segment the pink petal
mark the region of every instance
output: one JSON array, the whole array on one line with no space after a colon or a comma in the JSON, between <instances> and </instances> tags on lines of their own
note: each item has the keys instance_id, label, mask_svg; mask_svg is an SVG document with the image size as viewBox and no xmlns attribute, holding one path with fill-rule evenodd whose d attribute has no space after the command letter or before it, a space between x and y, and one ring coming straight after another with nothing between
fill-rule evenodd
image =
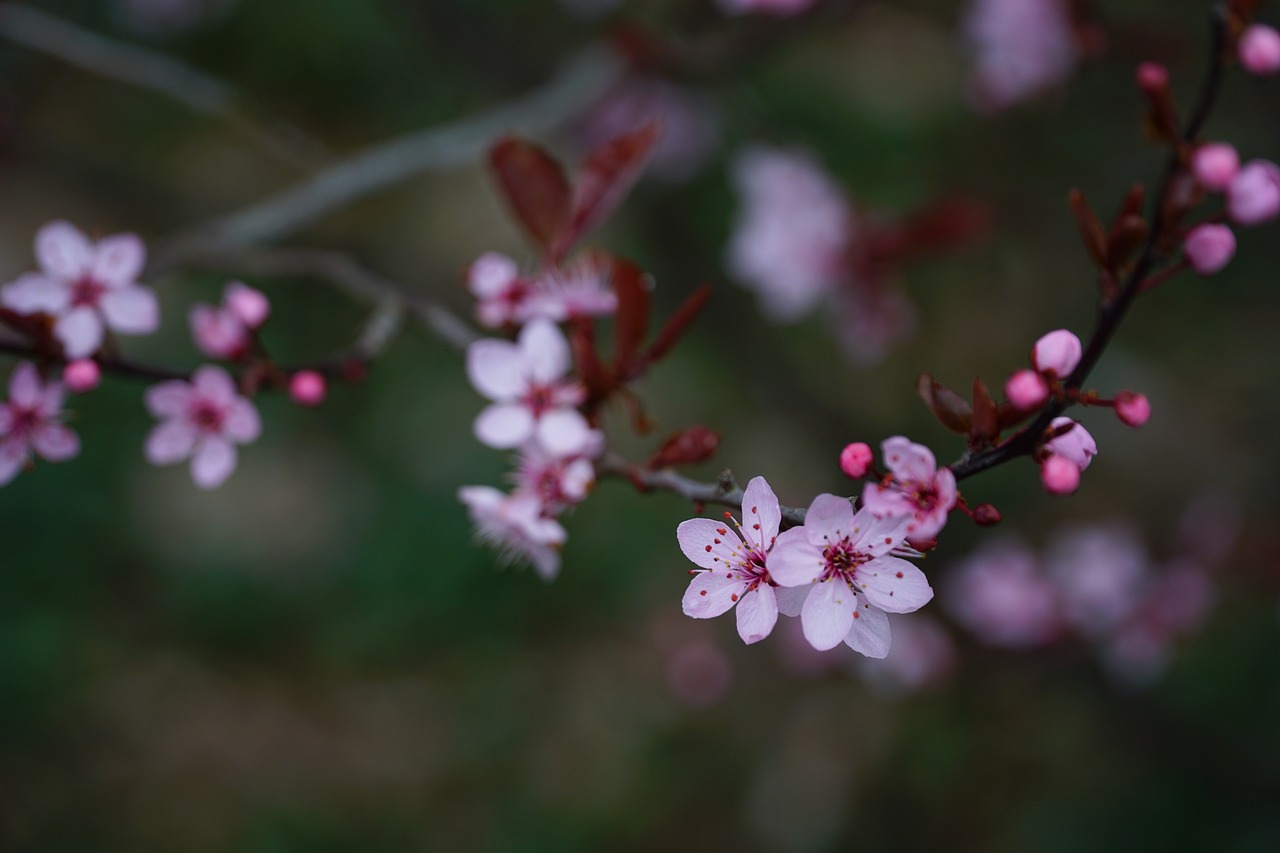
<instances>
[{"instance_id":1,"label":"pink petal","mask_svg":"<svg viewBox=\"0 0 1280 853\"><path fill-rule=\"evenodd\" d=\"M790 529L781 533L767 559L767 566L771 578L782 587L801 587L814 583L822 574L825 567L821 546L815 546L808 541L804 527Z\"/></svg>"},{"instance_id":2,"label":"pink petal","mask_svg":"<svg viewBox=\"0 0 1280 853\"><path fill-rule=\"evenodd\" d=\"M738 603L737 614L737 625L739 634L745 644L752 644L765 638L771 633L777 621L778 609L773 589L767 585L762 585L745 594Z\"/></svg>"},{"instance_id":3,"label":"pink petal","mask_svg":"<svg viewBox=\"0 0 1280 853\"><path fill-rule=\"evenodd\" d=\"M855 610L859 607L858 597L845 581L837 579L816 584L804 604L801 615L804 636L812 646L820 651L833 648L844 640L853 626Z\"/></svg>"},{"instance_id":4,"label":"pink petal","mask_svg":"<svg viewBox=\"0 0 1280 853\"><path fill-rule=\"evenodd\" d=\"M471 344L467 349L466 366L468 378L479 393L493 401L508 401L519 397L528 388L520 349L511 342L494 339L482 339Z\"/></svg>"},{"instance_id":5,"label":"pink petal","mask_svg":"<svg viewBox=\"0 0 1280 853\"><path fill-rule=\"evenodd\" d=\"M882 556L857 568L856 577L863 593L871 604L890 613L906 613L915 611L933 598L933 592L923 572L910 562L892 556Z\"/></svg>"},{"instance_id":6,"label":"pink petal","mask_svg":"<svg viewBox=\"0 0 1280 853\"><path fill-rule=\"evenodd\" d=\"M568 372L571 362L569 347L563 334L556 325L549 320L539 318L530 321L522 330L518 338L518 343L526 374L532 381L541 384L549 384L562 377Z\"/></svg>"},{"instance_id":7,"label":"pink petal","mask_svg":"<svg viewBox=\"0 0 1280 853\"><path fill-rule=\"evenodd\" d=\"M98 242L91 262L90 273L94 279L110 289L124 288L135 283L145 264L146 250L143 242L136 234L127 233L110 236Z\"/></svg>"},{"instance_id":8,"label":"pink petal","mask_svg":"<svg viewBox=\"0 0 1280 853\"><path fill-rule=\"evenodd\" d=\"M65 397L66 390L62 383L57 381L52 381L43 388L35 407L42 418L49 419L55 418L61 411Z\"/></svg>"},{"instance_id":9,"label":"pink petal","mask_svg":"<svg viewBox=\"0 0 1280 853\"><path fill-rule=\"evenodd\" d=\"M755 477L749 483L743 495L743 531L747 539L752 542L762 551L767 551L772 545L779 532L781 517L779 502L775 494L763 477Z\"/></svg>"},{"instance_id":10,"label":"pink petal","mask_svg":"<svg viewBox=\"0 0 1280 853\"><path fill-rule=\"evenodd\" d=\"M123 334L147 334L155 331L159 324L159 311L158 302L154 292L150 288L139 286L127 286L105 293L100 300L99 305L108 326Z\"/></svg>"},{"instance_id":11,"label":"pink petal","mask_svg":"<svg viewBox=\"0 0 1280 853\"><path fill-rule=\"evenodd\" d=\"M882 442L881 447L885 465L898 479L924 483L931 482L937 469L936 460L932 451L922 445L914 443L902 436L894 436Z\"/></svg>"},{"instance_id":12,"label":"pink petal","mask_svg":"<svg viewBox=\"0 0 1280 853\"><path fill-rule=\"evenodd\" d=\"M191 383L195 393L213 403L217 405L229 408L240 398L238 387L230 375L222 368L210 365L198 368L193 375Z\"/></svg>"},{"instance_id":13,"label":"pink petal","mask_svg":"<svg viewBox=\"0 0 1280 853\"><path fill-rule=\"evenodd\" d=\"M255 406L247 399L240 397L232 405L228 414L224 427L225 434L240 444L245 444L257 440L261 432L261 422L259 414Z\"/></svg>"},{"instance_id":14,"label":"pink petal","mask_svg":"<svg viewBox=\"0 0 1280 853\"><path fill-rule=\"evenodd\" d=\"M58 319L54 327L54 333L63 345L65 355L72 360L87 357L99 349L103 339L103 327L101 317L93 310L86 307L73 309Z\"/></svg>"},{"instance_id":15,"label":"pink petal","mask_svg":"<svg viewBox=\"0 0 1280 853\"><path fill-rule=\"evenodd\" d=\"M812 583L801 586L791 587L778 587L773 589L778 610L781 614L791 617L795 617L801 614L805 602L813 587Z\"/></svg>"},{"instance_id":16,"label":"pink petal","mask_svg":"<svg viewBox=\"0 0 1280 853\"><path fill-rule=\"evenodd\" d=\"M595 434L582 414L574 409L556 409L545 413L537 420L536 435L539 442L546 451L557 458L562 458L587 453L594 443Z\"/></svg>"},{"instance_id":17,"label":"pink petal","mask_svg":"<svg viewBox=\"0 0 1280 853\"><path fill-rule=\"evenodd\" d=\"M144 403L152 415L158 418L173 418L183 416L188 409L193 391L190 384L181 380L170 380L149 387L144 394Z\"/></svg>"},{"instance_id":18,"label":"pink petal","mask_svg":"<svg viewBox=\"0 0 1280 853\"><path fill-rule=\"evenodd\" d=\"M56 316L65 311L70 304L70 291L64 282L36 273L27 273L0 289L0 304L20 314L44 313Z\"/></svg>"},{"instance_id":19,"label":"pink petal","mask_svg":"<svg viewBox=\"0 0 1280 853\"><path fill-rule=\"evenodd\" d=\"M560 551L555 547L533 544L526 549L525 555L541 579L548 582L553 581L558 575L561 562Z\"/></svg>"},{"instance_id":20,"label":"pink petal","mask_svg":"<svg viewBox=\"0 0 1280 853\"><path fill-rule=\"evenodd\" d=\"M42 391L40 376L34 365L29 362L21 362L14 370L10 377L9 392L11 402L25 408L33 408L39 404Z\"/></svg>"},{"instance_id":21,"label":"pink petal","mask_svg":"<svg viewBox=\"0 0 1280 853\"><path fill-rule=\"evenodd\" d=\"M528 440L534 434L535 422L530 411L522 405L513 403L494 403L481 412L474 423L473 430L478 440L487 446L503 449L514 448Z\"/></svg>"},{"instance_id":22,"label":"pink petal","mask_svg":"<svg viewBox=\"0 0 1280 853\"><path fill-rule=\"evenodd\" d=\"M206 438L196 449L191 461L191 471L195 484L201 489L213 489L222 484L233 472L237 463L237 455L234 445L222 439Z\"/></svg>"},{"instance_id":23,"label":"pink petal","mask_svg":"<svg viewBox=\"0 0 1280 853\"><path fill-rule=\"evenodd\" d=\"M72 283L88 272L94 253L90 242L78 228L62 219L45 224L38 232L35 241L35 254L42 270L55 277Z\"/></svg>"},{"instance_id":24,"label":"pink petal","mask_svg":"<svg viewBox=\"0 0 1280 853\"><path fill-rule=\"evenodd\" d=\"M20 471L27 459L27 451L24 443L20 441L5 441L0 444L0 485L4 485L11 481Z\"/></svg>"},{"instance_id":25,"label":"pink petal","mask_svg":"<svg viewBox=\"0 0 1280 853\"><path fill-rule=\"evenodd\" d=\"M46 459L52 461L61 461L74 457L79 453L80 445L78 437L73 431L63 425L46 423L38 427L32 436L32 443L36 452Z\"/></svg>"},{"instance_id":26,"label":"pink petal","mask_svg":"<svg viewBox=\"0 0 1280 853\"><path fill-rule=\"evenodd\" d=\"M888 655L891 643L891 635L889 621L884 611L863 602L857 613L852 626L844 641L850 648L870 658L883 659Z\"/></svg>"},{"instance_id":27,"label":"pink petal","mask_svg":"<svg viewBox=\"0 0 1280 853\"><path fill-rule=\"evenodd\" d=\"M11 431L14 417L11 407L7 404L0 404L0 436L5 436Z\"/></svg>"},{"instance_id":28,"label":"pink petal","mask_svg":"<svg viewBox=\"0 0 1280 853\"><path fill-rule=\"evenodd\" d=\"M508 256L495 252L487 252L475 260L470 267L467 274L469 289L474 296L483 299L495 297L504 292L519 275L519 270L515 261Z\"/></svg>"},{"instance_id":29,"label":"pink petal","mask_svg":"<svg viewBox=\"0 0 1280 853\"><path fill-rule=\"evenodd\" d=\"M732 607L743 594L747 585L747 581L736 578L727 578L722 574L708 572L698 572L693 578L683 598L682 607L685 614L694 618L711 618L721 615Z\"/></svg>"},{"instance_id":30,"label":"pink petal","mask_svg":"<svg viewBox=\"0 0 1280 853\"><path fill-rule=\"evenodd\" d=\"M805 524L800 529L804 530L810 544L824 548L827 540L836 541L848 537L852 538L854 523L854 512L851 504L847 499L831 494L821 494L814 498L807 512Z\"/></svg>"},{"instance_id":31,"label":"pink petal","mask_svg":"<svg viewBox=\"0 0 1280 853\"><path fill-rule=\"evenodd\" d=\"M212 358L231 358L248 345L248 335L244 324L229 312L206 304L197 304L192 307L189 316L189 324L193 340L201 351Z\"/></svg>"},{"instance_id":32,"label":"pink petal","mask_svg":"<svg viewBox=\"0 0 1280 853\"><path fill-rule=\"evenodd\" d=\"M144 448L146 458L152 465L166 465L176 463L190 456L194 447L198 433L195 427L184 421L175 419L163 422L152 429L148 435Z\"/></svg>"},{"instance_id":33,"label":"pink petal","mask_svg":"<svg viewBox=\"0 0 1280 853\"><path fill-rule=\"evenodd\" d=\"M230 281L224 289L223 301L228 313L245 326L256 329L264 324L270 313L270 303L265 294L239 281Z\"/></svg>"},{"instance_id":34,"label":"pink petal","mask_svg":"<svg viewBox=\"0 0 1280 853\"><path fill-rule=\"evenodd\" d=\"M677 529L677 540L682 551L689 560L703 568L717 570L722 577L724 570L737 564L744 546L741 540L727 521L717 521L713 519L696 518L682 522Z\"/></svg>"},{"instance_id":35,"label":"pink petal","mask_svg":"<svg viewBox=\"0 0 1280 853\"><path fill-rule=\"evenodd\" d=\"M457 495L460 502L467 506L470 515L473 521L495 515L506 499L505 495L497 489L487 486L465 486L459 488Z\"/></svg>"},{"instance_id":36,"label":"pink petal","mask_svg":"<svg viewBox=\"0 0 1280 853\"><path fill-rule=\"evenodd\" d=\"M867 506L855 515L854 527L860 531L853 542L855 549L876 557L886 553L902 544L907 528L914 518L911 514L899 514L882 517Z\"/></svg>"}]
</instances>

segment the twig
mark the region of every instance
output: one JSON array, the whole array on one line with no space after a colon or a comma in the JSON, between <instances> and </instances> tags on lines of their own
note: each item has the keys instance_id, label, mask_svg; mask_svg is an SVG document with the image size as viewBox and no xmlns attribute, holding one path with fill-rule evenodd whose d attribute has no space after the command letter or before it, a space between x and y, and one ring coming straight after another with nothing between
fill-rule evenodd
<instances>
[{"instance_id":1,"label":"twig","mask_svg":"<svg viewBox=\"0 0 1280 853\"><path fill-rule=\"evenodd\" d=\"M489 144L500 135L517 129L528 134L557 126L602 94L621 72L622 62L604 49L593 49L578 58L548 84L518 99L453 123L429 128L373 146L333 164L299 184L240 211L193 227L173 238L156 252L154 267L167 268L203 251L239 247L274 240L294 233L338 209L371 194L399 184L423 172L476 161Z\"/></svg>"}]
</instances>

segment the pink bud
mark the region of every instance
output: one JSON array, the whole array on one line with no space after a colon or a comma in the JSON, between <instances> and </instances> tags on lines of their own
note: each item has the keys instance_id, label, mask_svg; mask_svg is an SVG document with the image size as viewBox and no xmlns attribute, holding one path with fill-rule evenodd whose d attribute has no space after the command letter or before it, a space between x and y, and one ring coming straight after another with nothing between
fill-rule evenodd
<instances>
[{"instance_id":1,"label":"pink bud","mask_svg":"<svg viewBox=\"0 0 1280 853\"><path fill-rule=\"evenodd\" d=\"M1229 216L1238 223L1246 225L1257 225L1275 218L1280 211L1280 168L1267 160L1253 160L1242 167L1229 184L1227 191L1227 208Z\"/></svg>"},{"instance_id":2,"label":"pink bud","mask_svg":"<svg viewBox=\"0 0 1280 853\"><path fill-rule=\"evenodd\" d=\"M469 288L473 295L481 298L494 296L507 288L519 275L519 268L515 261L508 256L495 252L487 252L473 262L467 272Z\"/></svg>"},{"instance_id":3,"label":"pink bud","mask_svg":"<svg viewBox=\"0 0 1280 853\"><path fill-rule=\"evenodd\" d=\"M1251 73L1260 76L1268 76L1280 71L1280 32L1269 26L1261 24L1254 24L1246 29L1239 39L1238 46L1239 59L1243 67Z\"/></svg>"},{"instance_id":4,"label":"pink bud","mask_svg":"<svg viewBox=\"0 0 1280 853\"><path fill-rule=\"evenodd\" d=\"M1041 466L1041 479L1044 487L1050 494L1061 495L1070 494L1078 488L1081 477L1080 468L1066 458L1056 455L1050 455L1043 462Z\"/></svg>"},{"instance_id":5,"label":"pink bud","mask_svg":"<svg viewBox=\"0 0 1280 853\"><path fill-rule=\"evenodd\" d=\"M873 454L871 448L865 443L858 442L847 445L840 454L840 468L849 478L858 479L866 475L873 461Z\"/></svg>"},{"instance_id":6,"label":"pink bud","mask_svg":"<svg viewBox=\"0 0 1280 853\"><path fill-rule=\"evenodd\" d=\"M289 391L290 397L298 404L308 406L317 406L326 398L327 386L324 377L319 373L313 370L300 370L290 378Z\"/></svg>"},{"instance_id":7,"label":"pink bud","mask_svg":"<svg viewBox=\"0 0 1280 853\"><path fill-rule=\"evenodd\" d=\"M1224 191L1238 172L1240 167L1239 155L1234 147L1228 143L1216 142L1200 146L1193 155L1191 165L1192 171L1198 182L1206 189L1212 191Z\"/></svg>"},{"instance_id":8,"label":"pink bud","mask_svg":"<svg viewBox=\"0 0 1280 853\"><path fill-rule=\"evenodd\" d=\"M1068 377L1078 364L1082 354L1082 346L1079 338L1068 330L1062 329L1046 334L1037 341L1033 354L1033 363L1037 370L1047 373L1051 373L1062 379Z\"/></svg>"},{"instance_id":9,"label":"pink bud","mask_svg":"<svg viewBox=\"0 0 1280 853\"><path fill-rule=\"evenodd\" d=\"M1050 427L1053 432L1063 431L1051 439L1045 442L1044 447L1051 454L1064 457L1082 471L1088 468L1098 449L1095 441L1089 432L1080 424L1065 416L1060 416L1051 421Z\"/></svg>"},{"instance_id":10,"label":"pink bud","mask_svg":"<svg viewBox=\"0 0 1280 853\"><path fill-rule=\"evenodd\" d=\"M68 363L64 369L62 377L64 383L69 390L75 393L84 393L97 387L100 381L101 373L99 365L93 359L78 359Z\"/></svg>"},{"instance_id":11,"label":"pink bud","mask_svg":"<svg viewBox=\"0 0 1280 853\"><path fill-rule=\"evenodd\" d=\"M1169 77L1167 69L1160 63L1148 61L1140 64L1136 72L1136 81L1140 88L1149 93L1161 91L1169 85Z\"/></svg>"},{"instance_id":12,"label":"pink bud","mask_svg":"<svg viewBox=\"0 0 1280 853\"><path fill-rule=\"evenodd\" d=\"M238 281L229 282L224 291L224 303L227 309L247 327L253 329L260 327L266 320L270 312L270 305L266 296L261 292Z\"/></svg>"},{"instance_id":13,"label":"pink bud","mask_svg":"<svg viewBox=\"0 0 1280 853\"><path fill-rule=\"evenodd\" d=\"M1005 387L1005 395L1007 400L1018 409L1026 411L1037 408L1047 399L1049 392L1048 384L1041 375L1031 370L1022 369L1016 372L1007 380Z\"/></svg>"},{"instance_id":14,"label":"pink bud","mask_svg":"<svg viewBox=\"0 0 1280 853\"><path fill-rule=\"evenodd\" d=\"M1115 403L1115 410L1118 417L1123 423L1131 427L1138 428L1148 422L1151 414L1151 406L1144 394L1130 391L1122 391L1117 395Z\"/></svg>"},{"instance_id":15,"label":"pink bud","mask_svg":"<svg viewBox=\"0 0 1280 853\"><path fill-rule=\"evenodd\" d=\"M1210 224L1202 224L1193 229L1185 239L1183 250L1187 260L1195 271L1202 275L1208 275L1218 272L1231 260L1236 250L1236 240L1230 228L1224 225Z\"/></svg>"}]
</instances>

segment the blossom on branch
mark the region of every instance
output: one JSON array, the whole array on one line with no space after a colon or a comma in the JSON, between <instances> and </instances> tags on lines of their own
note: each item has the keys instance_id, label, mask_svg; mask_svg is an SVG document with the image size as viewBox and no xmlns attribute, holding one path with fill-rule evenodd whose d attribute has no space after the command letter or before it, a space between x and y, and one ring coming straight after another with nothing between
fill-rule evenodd
<instances>
[{"instance_id":1,"label":"blossom on branch","mask_svg":"<svg viewBox=\"0 0 1280 853\"><path fill-rule=\"evenodd\" d=\"M564 528L555 520L544 516L544 506L535 495L518 491L509 495L489 486L466 486L459 489L458 498L467 507L479 539L499 552L500 558L508 562L521 561L531 564L543 580L554 580L560 569L560 551L566 539Z\"/></svg>"},{"instance_id":2,"label":"blossom on branch","mask_svg":"<svg viewBox=\"0 0 1280 853\"><path fill-rule=\"evenodd\" d=\"M974 55L974 64L969 81L972 97L980 109L987 111L999 111L1058 85L1072 73L1079 58L1079 48L1066 3L1061 0L971 0L964 15L963 34Z\"/></svg>"},{"instance_id":3,"label":"blossom on branch","mask_svg":"<svg viewBox=\"0 0 1280 853\"><path fill-rule=\"evenodd\" d=\"M0 404L0 485L7 484L35 454L50 461L64 461L77 455L80 447L77 435L61 423L64 388L57 382L42 383L37 369L30 362L21 362L10 377L8 400Z\"/></svg>"},{"instance_id":4,"label":"blossom on branch","mask_svg":"<svg viewBox=\"0 0 1280 853\"><path fill-rule=\"evenodd\" d=\"M210 358L233 359L242 357L249 349L254 331L264 323L270 311L269 303L265 295L239 281L232 281L226 285L221 307L200 303L193 306L188 317L193 339L200 350Z\"/></svg>"},{"instance_id":5,"label":"blossom on branch","mask_svg":"<svg viewBox=\"0 0 1280 853\"><path fill-rule=\"evenodd\" d=\"M261 433L261 422L257 410L251 402L240 394L233 379L226 371L212 365L197 369L190 382L173 379L148 388L144 398L148 410L161 421L148 435L145 446L147 460L156 465L174 464L190 458L192 479L200 488L211 489L221 485L233 472L237 463L236 445L254 442Z\"/></svg>"},{"instance_id":6,"label":"blossom on branch","mask_svg":"<svg viewBox=\"0 0 1280 853\"><path fill-rule=\"evenodd\" d=\"M955 506L958 494L954 474L946 467L939 469L931 450L902 436L895 436L882 442L881 447L886 466L894 476L882 483L867 483L862 495L863 505L879 518L908 518L903 531L906 540L934 539L946 524L950 510Z\"/></svg>"}]
</instances>

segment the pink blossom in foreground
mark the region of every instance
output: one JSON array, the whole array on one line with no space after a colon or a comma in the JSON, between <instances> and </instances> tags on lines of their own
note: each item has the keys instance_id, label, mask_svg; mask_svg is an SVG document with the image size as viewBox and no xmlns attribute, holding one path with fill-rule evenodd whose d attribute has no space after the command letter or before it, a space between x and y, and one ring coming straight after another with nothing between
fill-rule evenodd
<instances>
[{"instance_id":1,"label":"pink blossom in foreground","mask_svg":"<svg viewBox=\"0 0 1280 853\"><path fill-rule=\"evenodd\" d=\"M1270 76L1280 71L1280 32L1266 24L1255 24L1248 27L1241 36L1238 42L1238 53L1241 64L1250 73L1260 76Z\"/></svg>"},{"instance_id":2,"label":"pink blossom in foreground","mask_svg":"<svg viewBox=\"0 0 1280 853\"><path fill-rule=\"evenodd\" d=\"M477 299L476 314L481 325L491 328L499 328L508 325L520 325L528 319L527 302L530 293L528 282L521 276L517 262L506 255L495 252L488 252L476 259L468 269L467 279L470 292Z\"/></svg>"},{"instance_id":3,"label":"pink blossom in foreground","mask_svg":"<svg viewBox=\"0 0 1280 853\"><path fill-rule=\"evenodd\" d=\"M543 506L536 496L524 493L506 494L488 486L467 486L459 489L458 498L467 508L479 539L499 552L501 559L508 562L524 562L532 565L543 580L550 581L557 576L560 566L560 551L567 537L564 529L556 520L545 517Z\"/></svg>"},{"instance_id":4,"label":"pink blossom in foreground","mask_svg":"<svg viewBox=\"0 0 1280 853\"><path fill-rule=\"evenodd\" d=\"M30 362L21 362L14 370L9 383L9 399L0 405L0 485L10 482L35 453L48 461L64 461L77 455L80 447L77 435L61 423L64 389L58 382L42 383L37 369Z\"/></svg>"},{"instance_id":5,"label":"pink blossom in foreground","mask_svg":"<svg viewBox=\"0 0 1280 853\"><path fill-rule=\"evenodd\" d=\"M234 381L226 371L212 365L197 369L191 381L171 380L149 387L143 399L150 412L161 421L146 438L145 453L148 461L156 465L174 464L190 458L192 479L200 488L211 489L221 485L233 472L237 463L236 445L251 443L259 437L261 430L259 414L251 401L241 395Z\"/></svg>"},{"instance_id":6,"label":"pink blossom in foreground","mask_svg":"<svg viewBox=\"0 0 1280 853\"><path fill-rule=\"evenodd\" d=\"M1187 261L1196 272L1202 275L1211 275L1223 269L1234 256L1236 249L1236 239L1229 226L1218 224L1202 224L1190 230L1184 242L1183 249Z\"/></svg>"},{"instance_id":7,"label":"pink blossom in foreground","mask_svg":"<svg viewBox=\"0 0 1280 853\"><path fill-rule=\"evenodd\" d=\"M591 443L593 433L582 414L575 409L585 399L585 389L578 383L564 380L571 366L569 346L562 332L547 319L535 319L523 327L516 342L494 339L483 339L472 343L467 352L467 374L474 387L494 403L479 414L473 430L481 443L498 448L516 448L535 438L550 454L561 456L581 455Z\"/></svg>"},{"instance_id":8,"label":"pink blossom in foreground","mask_svg":"<svg viewBox=\"0 0 1280 853\"><path fill-rule=\"evenodd\" d=\"M737 627L743 641L749 644L764 639L775 627L779 610L767 563L779 531L781 515L778 499L763 477L754 477L744 492L742 509L744 521L741 525L727 512L725 520L697 518L684 521L677 527L677 537L682 553L702 570L696 571L682 602L683 613L694 618L713 618L737 605Z\"/></svg>"},{"instance_id":9,"label":"pink blossom in foreground","mask_svg":"<svg viewBox=\"0 0 1280 853\"><path fill-rule=\"evenodd\" d=\"M595 468L588 459L580 457L574 458L558 457L547 453L536 444L531 444L522 449L517 469L514 476L517 492L536 496L546 512L556 513L582 502L595 482Z\"/></svg>"},{"instance_id":10,"label":"pink blossom in foreground","mask_svg":"<svg viewBox=\"0 0 1280 853\"><path fill-rule=\"evenodd\" d=\"M1262 224L1275 218L1280 212L1280 167L1266 160L1253 160L1243 166L1231 181L1226 191L1228 216L1237 223L1250 226Z\"/></svg>"},{"instance_id":11,"label":"pink blossom in foreground","mask_svg":"<svg viewBox=\"0 0 1280 853\"><path fill-rule=\"evenodd\" d=\"M970 0L964 14L962 33L974 56L974 65L969 78L970 91L977 107L989 111L1001 110L1061 83L1072 73L1078 60L1079 50L1067 7L1063 0Z\"/></svg>"},{"instance_id":12,"label":"pink blossom in foreground","mask_svg":"<svg viewBox=\"0 0 1280 853\"><path fill-rule=\"evenodd\" d=\"M794 321L831 293L846 274L845 259L854 225L853 213L836 184L809 153L756 146L743 151L733 162L733 180L742 202L727 254L727 265L732 276L758 293L764 312L778 321Z\"/></svg>"},{"instance_id":13,"label":"pink blossom in foreground","mask_svg":"<svg viewBox=\"0 0 1280 853\"><path fill-rule=\"evenodd\" d=\"M1048 576L1058 587L1064 621L1082 636L1096 639L1112 631L1137 605L1141 589L1147 578L1148 564L1147 552L1136 532L1127 527L1114 526L1072 526L1060 531L1048 547L1045 559Z\"/></svg>"},{"instance_id":14,"label":"pink blossom in foreground","mask_svg":"<svg viewBox=\"0 0 1280 853\"><path fill-rule=\"evenodd\" d=\"M36 235L35 252L41 271L24 275L0 289L0 304L20 314L45 313L55 318L53 330L69 359L83 358L95 352L103 343L105 327L123 334L137 335L153 332L159 324L158 304L154 292L135 281L145 265L145 246L135 234L117 234L93 244L79 229L67 222L59 220L44 225Z\"/></svg>"},{"instance_id":15,"label":"pink blossom in foreground","mask_svg":"<svg viewBox=\"0 0 1280 853\"><path fill-rule=\"evenodd\" d=\"M882 441L881 449L885 464L894 477L886 483L867 483L862 494L863 506L879 518L908 517L903 532L907 540L934 539L946 524L950 510L955 506L957 499L956 479L949 468L938 468L932 451L900 435Z\"/></svg>"},{"instance_id":16,"label":"pink blossom in foreground","mask_svg":"<svg viewBox=\"0 0 1280 853\"><path fill-rule=\"evenodd\" d=\"M885 612L904 613L917 610L931 599L934 593L920 569L895 555L916 553L905 545L906 517L878 518L865 508L855 515L849 500L828 493L816 497L809 507L804 525L780 534L769 559L769 574L779 586L799 588L802 596L779 596L779 610L788 616L799 612L806 639L818 650L830 649L842 642L870 657L882 658L890 651L890 628Z\"/></svg>"},{"instance_id":17,"label":"pink blossom in foreground","mask_svg":"<svg viewBox=\"0 0 1280 853\"><path fill-rule=\"evenodd\" d=\"M1240 167L1240 160L1236 149L1229 143L1215 142L1202 145L1193 154L1191 163L1192 171L1197 180L1207 191L1224 191L1238 172Z\"/></svg>"},{"instance_id":18,"label":"pink blossom in foreground","mask_svg":"<svg viewBox=\"0 0 1280 853\"><path fill-rule=\"evenodd\" d=\"M1035 555L1022 543L1009 539L996 539L951 569L942 601L955 620L987 645L1009 648L1030 648L1045 645L1059 635L1061 627L1056 587L1040 573Z\"/></svg>"},{"instance_id":19,"label":"pink blossom in foreground","mask_svg":"<svg viewBox=\"0 0 1280 853\"><path fill-rule=\"evenodd\" d=\"M266 321L270 309L269 302L262 293L238 281L233 281L226 284L221 307L197 302L189 312L189 323L193 339L200 350L210 358L233 359L244 356L252 342L252 333Z\"/></svg>"},{"instance_id":20,"label":"pink blossom in foreground","mask_svg":"<svg viewBox=\"0 0 1280 853\"><path fill-rule=\"evenodd\" d=\"M730 14L757 13L769 14L781 16L795 15L806 11L815 4L818 0L718 0L720 7Z\"/></svg>"},{"instance_id":21,"label":"pink blossom in foreground","mask_svg":"<svg viewBox=\"0 0 1280 853\"><path fill-rule=\"evenodd\" d=\"M1033 363L1037 371L1055 376L1059 379L1066 379L1075 369L1082 355L1082 345L1078 337L1068 330L1061 329L1046 334L1036 341L1033 351Z\"/></svg>"},{"instance_id":22,"label":"pink blossom in foreground","mask_svg":"<svg viewBox=\"0 0 1280 853\"><path fill-rule=\"evenodd\" d=\"M957 665L957 653L950 633L936 620L923 613L909 619L895 620L892 650L885 659L858 658L859 673L875 688L891 695L924 691L941 685L953 674Z\"/></svg>"},{"instance_id":23,"label":"pink blossom in foreground","mask_svg":"<svg viewBox=\"0 0 1280 853\"><path fill-rule=\"evenodd\" d=\"M611 286L608 264L604 260L588 255L562 266L547 270L532 279L524 311L526 319L543 317L559 323L577 317L608 316L617 310L617 297Z\"/></svg>"}]
</instances>

